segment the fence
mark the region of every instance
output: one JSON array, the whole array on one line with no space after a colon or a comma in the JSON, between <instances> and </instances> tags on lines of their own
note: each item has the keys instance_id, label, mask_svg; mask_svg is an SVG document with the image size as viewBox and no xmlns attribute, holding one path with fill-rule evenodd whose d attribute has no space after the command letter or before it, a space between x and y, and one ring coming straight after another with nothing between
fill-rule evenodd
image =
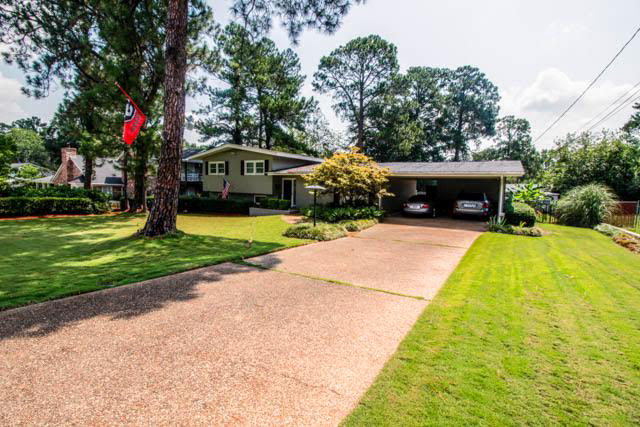
<instances>
[{"instance_id":1,"label":"fence","mask_svg":"<svg viewBox=\"0 0 640 427\"><path fill-rule=\"evenodd\" d=\"M614 214L608 222L612 225L624 228L637 230L640 225L640 202L636 201L620 201Z\"/></svg>"},{"instance_id":2,"label":"fence","mask_svg":"<svg viewBox=\"0 0 640 427\"><path fill-rule=\"evenodd\" d=\"M543 223L549 223L553 224L557 222L557 219L555 215L555 208L556 200L545 199L535 202L534 208L536 212L536 221Z\"/></svg>"}]
</instances>

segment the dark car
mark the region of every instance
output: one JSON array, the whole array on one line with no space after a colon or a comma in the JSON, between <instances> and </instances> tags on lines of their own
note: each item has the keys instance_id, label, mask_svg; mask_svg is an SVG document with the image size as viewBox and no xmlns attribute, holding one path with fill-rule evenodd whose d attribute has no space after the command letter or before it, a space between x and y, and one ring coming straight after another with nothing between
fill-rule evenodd
<instances>
[{"instance_id":1,"label":"dark car","mask_svg":"<svg viewBox=\"0 0 640 427\"><path fill-rule=\"evenodd\" d=\"M492 204L485 192L470 192L462 191L459 195L454 203L453 212L454 216L470 215L485 218L489 217L491 214Z\"/></svg>"},{"instance_id":2,"label":"dark car","mask_svg":"<svg viewBox=\"0 0 640 427\"><path fill-rule=\"evenodd\" d=\"M419 194L410 197L407 202L403 203L403 213L411 215L428 215L434 217L436 216L436 210L434 201L429 198L426 194Z\"/></svg>"}]
</instances>

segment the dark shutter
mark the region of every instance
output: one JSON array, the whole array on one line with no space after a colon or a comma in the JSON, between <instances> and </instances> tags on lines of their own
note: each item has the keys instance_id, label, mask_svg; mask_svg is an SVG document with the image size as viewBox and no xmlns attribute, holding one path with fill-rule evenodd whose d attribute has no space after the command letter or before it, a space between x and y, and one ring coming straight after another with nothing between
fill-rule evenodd
<instances>
[{"instance_id":1,"label":"dark shutter","mask_svg":"<svg viewBox=\"0 0 640 427\"><path fill-rule=\"evenodd\" d=\"M229 175L229 162L227 161L225 161L225 175Z\"/></svg>"},{"instance_id":2,"label":"dark shutter","mask_svg":"<svg viewBox=\"0 0 640 427\"><path fill-rule=\"evenodd\" d=\"M204 175L209 175L209 163L210 162L206 161L204 163Z\"/></svg>"},{"instance_id":3,"label":"dark shutter","mask_svg":"<svg viewBox=\"0 0 640 427\"><path fill-rule=\"evenodd\" d=\"M240 175L244 175L245 174L244 161L245 160L241 160L240 162L240 166L241 170L240 171Z\"/></svg>"},{"instance_id":4,"label":"dark shutter","mask_svg":"<svg viewBox=\"0 0 640 427\"><path fill-rule=\"evenodd\" d=\"M267 175L269 170L269 160L264 160L264 175Z\"/></svg>"}]
</instances>

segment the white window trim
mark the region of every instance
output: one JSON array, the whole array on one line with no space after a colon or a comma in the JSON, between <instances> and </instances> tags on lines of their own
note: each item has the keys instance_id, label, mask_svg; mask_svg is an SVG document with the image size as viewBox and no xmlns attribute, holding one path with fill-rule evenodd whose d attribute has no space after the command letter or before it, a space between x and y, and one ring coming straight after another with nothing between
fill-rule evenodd
<instances>
[{"instance_id":1,"label":"white window trim","mask_svg":"<svg viewBox=\"0 0 640 427\"><path fill-rule=\"evenodd\" d=\"M265 173L264 169L265 167L265 161L263 160L245 160L244 165L244 174L247 175L264 175ZM252 164L253 166L253 172L249 173L248 170L248 164ZM262 172L257 172L257 167L255 167L259 164L263 165L262 166Z\"/></svg>"},{"instance_id":2,"label":"white window trim","mask_svg":"<svg viewBox=\"0 0 640 427\"><path fill-rule=\"evenodd\" d=\"M225 162L223 161L217 161L215 162L209 162L208 166L209 168L208 174L211 175L225 175L226 172L225 167ZM215 173L212 169L212 165L216 165L215 169ZM219 171L220 167L218 166L222 165L222 172L220 173Z\"/></svg>"}]
</instances>

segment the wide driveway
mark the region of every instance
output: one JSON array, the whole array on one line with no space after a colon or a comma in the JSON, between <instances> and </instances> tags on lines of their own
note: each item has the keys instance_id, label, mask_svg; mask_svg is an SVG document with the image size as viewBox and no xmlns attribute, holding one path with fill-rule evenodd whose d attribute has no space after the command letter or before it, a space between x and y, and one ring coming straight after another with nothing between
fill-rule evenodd
<instances>
[{"instance_id":1,"label":"wide driveway","mask_svg":"<svg viewBox=\"0 0 640 427\"><path fill-rule=\"evenodd\" d=\"M274 424L333 425L349 413L465 251L479 233L479 224L438 220L407 220L398 218L348 238L296 248L249 260L263 268L229 263L126 286L22 308L0 312L0 424Z\"/></svg>"}]
</instances>

